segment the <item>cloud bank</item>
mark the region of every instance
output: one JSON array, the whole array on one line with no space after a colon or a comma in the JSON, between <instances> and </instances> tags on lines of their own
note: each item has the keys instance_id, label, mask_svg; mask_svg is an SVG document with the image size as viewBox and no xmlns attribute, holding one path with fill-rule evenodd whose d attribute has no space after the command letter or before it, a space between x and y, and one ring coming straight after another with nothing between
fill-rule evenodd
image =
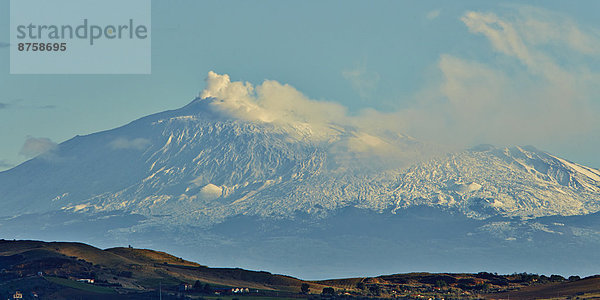
<instances>
[{"instance_id":1,"label":"cloud bank","mask_svg":"<svg viewBox=\"0 0 600 300\"><path fill-rule=\"evenodd\" d=\"M419 100L414 108L403 113L410 125L409 133L443 142L471 145L477 143L510 144L546 144L553 140L559 143L574 136L589 135L600 130L597 116L599 109L597 98L600 73L588 66L589 61L597 62L600 38L597 31L579 29L574 22L566 17L530 7L519 7L516 15L510 18L490 13L468 11L460 19L470 32L487 40L493 52L498 54L494 59L483 62L446 54L441 55L437 65L442 81L432 82L423 90Z\"/></svg>"}]
</instances>

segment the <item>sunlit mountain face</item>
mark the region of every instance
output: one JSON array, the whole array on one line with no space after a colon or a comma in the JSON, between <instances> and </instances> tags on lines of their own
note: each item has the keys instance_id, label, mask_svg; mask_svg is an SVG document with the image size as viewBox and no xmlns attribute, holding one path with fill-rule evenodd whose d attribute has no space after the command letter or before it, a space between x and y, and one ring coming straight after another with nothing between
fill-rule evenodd
<instances>
[{"instance_id":1,"label":"sunlit mountain face","mask_svg":"<svg viewBox=\"0 0 600 300\"><path fill-rule=\"evenodd\" d=\"M0 230L6 238L69 239L109 246L122 243L168 251L211 265L267 269L306 278L339 277L420 270L435 271L521 271L582 274L596 272L600 239L600 171L528 146L481 146L455 151L424 142L386 126L374 126L377 118L349 117L336 104L310 101L289 86L268 81L256 87L210 72L206 90L185 107L140 118L120 128L73 138L37 157L0 174ZM272 100L283 94L282 102Z\"/></svg>"}]
</instances>

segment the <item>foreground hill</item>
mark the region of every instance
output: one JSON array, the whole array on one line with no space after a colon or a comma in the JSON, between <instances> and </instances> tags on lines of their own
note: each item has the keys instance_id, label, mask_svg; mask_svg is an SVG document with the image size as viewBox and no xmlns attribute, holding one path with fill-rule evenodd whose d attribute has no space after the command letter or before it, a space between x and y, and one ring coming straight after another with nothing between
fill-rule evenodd
<instances>
[{"instance_id":1,"label":"foreground hill","mask_svg":"<svg viewBox=\"0 0 600 300\"><path fill-rule=\"evenodd\" d=\"M198 281L215 289L224 289L228 287L241 287L265 293L272 291L297 293L304 281L290 277L263 272L249 271L240 269L210 268L162 252L144 249L124 248L112 248L103 250L81 243L26 241L12 241L0 240L0 293L9 293L19 290L33 291L48 298L61 297L65 289L72 288L81 292L104 293L115 295L124 294L139 295L158 290L160 285L167 295L177 292L180 284L186 283L192 285ZM93 278L94 284L76 282ZM324 286L313 283L316 288Z\"/></svg>"},{"instance_id":2,"label":"foreground hill","mask_svg":"<svg viewBox=\"0 0 600 300\"><path fill-rule=\"evenodd\" d=\"M263 272L224 268L211 268L158 251L129 248L112 248L103 250L81 243L26 241L11 241L1 240L0 245L0 294L4 297L10 297L19 291L26 299L71 299L75 298L96 299L155 299L161 294L163 299L178 298L236 297L241 298L329 298L334 295L350 298L394 298L417 299L430 297L464 299L484 298L489 299L502 299L508 297L512 299L536 299L577 296L583 299L600 295L600 277L581 278L574 276L567 279L557 275L547 276L523 273L510 275L500 275L482 272L477 274L429 273L416 273L317 281L305 281L291 277Z\"/></svg>"}]
</instances>

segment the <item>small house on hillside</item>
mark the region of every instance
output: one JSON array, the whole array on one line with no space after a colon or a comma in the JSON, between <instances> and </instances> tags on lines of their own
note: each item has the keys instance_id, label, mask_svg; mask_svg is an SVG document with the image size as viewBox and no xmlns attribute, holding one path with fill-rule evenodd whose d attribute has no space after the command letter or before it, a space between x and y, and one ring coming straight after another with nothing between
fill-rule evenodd
<instances>
[{"instance_id":1,"label":"small house on hillside","mask_svg":"<svg viewBox=\"0 0 600 300\"><path fill-rule=\"evenodd\" d=\"M193 286L191 284L185 283L181 283L178 287L178 289L180 292L189 291L193 289Z\"/></svg>"},{"instance_id":2,"label":"small house on hillside","mask_svg":"<svg viewBox=\"0 0 600 300\"><path fill-rule=\"evenodd\" d=\"M232 287L231 292L235 294L244 293L249 293L249 289L247 288L233 288Z\"/></svg>"}]
</instances>

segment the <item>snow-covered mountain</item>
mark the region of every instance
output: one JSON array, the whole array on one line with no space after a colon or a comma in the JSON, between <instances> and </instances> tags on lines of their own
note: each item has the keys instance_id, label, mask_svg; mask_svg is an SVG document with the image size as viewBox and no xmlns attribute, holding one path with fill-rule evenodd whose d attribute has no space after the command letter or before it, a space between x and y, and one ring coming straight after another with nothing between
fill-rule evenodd
<instances>
[{"instance_id":1,"label":"snow-covered mountain","mask_svg":"<svg viewBox=\"0 0 600 300\"><path fill-rule=\"evenodd\" d=\"M148 116L116 129L73 138L44 154L0 174L0 211L5 217L0 223L0 232L21 238L34 237L37 232L80 223L74 231L85 230L86 241L129 240L141 233L139 241L197 246L228 238L249 228L254 228L247 236L275 234L278 240L301 236L313 245L321 245L324 227L336 232L351 227L347 223L364 224L352 230L359 232L385 219L381 231L405 236L421 230L424 244L443 227L451 232L445 238L452 238L451 244L465 237L477 236L477 240L463 242L475 247L488 238L509 241L521 238L529 241L540 232L563 236L585 237L584 242L600 241L600 226L575 220L572 226L563 222L572 218L592 216L600 210L600 171L568 161L532 147L498 147L482 145L467 150L442 154L431 151L431 147L401 134L376 134L348 124L324 123L267 121L241 117L222 109L223 99L208 94L179 109ZM214 247L212 261L215 265L231 264L231 256L223 264L223 248ZM170 240L148 238L154 231L167 229L174 234ZM298 275L298 270L279 268L281 262L260 265ZM384 236L376 242L392 250L395 240ZM357 256L364 246L358 233L353 239ZM417 212L433 210L444 216L431 219ZM270 241L263 246L272 250L287 245ZM105 220L125 220L128 216L136 216L136 221L101 223ZM330 246L312 251L333 253ZM246 261L238 261L239 266L257 267ZM413 244L419 245L419 235L413 235ZM338 255L342 265L347 259L343 253ZM371 232L364 239L370 239L379 234ZM86 222L99 228L85 228ZM206 256L198 260L212 262ZM350 239L346 239L335 244L342 245ZM266 248L254 249L261 254Z\"/></svg>"},{"instance_id":2,"label":"snow-covered mountain","mask_svg":"<svg viewBox=\"0 0 600 300\"><path fill-rule=\"evenodd\" d=\"M408 168L372 170L364 171L356 166L378 157L346 158L362 154L340 147L367 134L352 128L330 127L333 132L324 140L312 140L310 128L288 126L237 119L212 110L210 106L216 98L195 99L183 108L146 117L119 128L86 136L78 136L62 144L55 150L0 174L0 209L7 215L63 210L92 212L118 210L144 215L172 215L168 222L183 224L190 223L211 225L233 216L240 215L285 218L299 212L324 217L331 211L349 206L377 211L395 211L413 206L425 206L455 209L472 218L485 218L497 215L528 218L557 215L567 216L593 213L600 210L600 171L573 163L531 147L497 148L485 145L464 151L438 156L418 163ZM381 143L392 144L383 138L368 136ZM409 147L401 139L394 144ZM419 147L418 143L411 141L413 147Z\"/></svg>"},{"instance_id":3,"label":"snow-covered mountain","mask_svg":"<svg viewBox=\"0 0 600 300\"><path fill-rule=\"evenodd\" d=\"M435 205L456 207L469 217L484 218L499 214L503 216L529 218L558 215L565 216L590 214L600 210L600 171L595 169L579 165L536 149L530 146L524 147L496 148L488 145L482 145L466 151L449 154L445 158L431 160L417 165L405 171L401 171L398 177L394 195L398 197L398 207L407 207L411 205Z\"/></svg>"}]
</instances>

